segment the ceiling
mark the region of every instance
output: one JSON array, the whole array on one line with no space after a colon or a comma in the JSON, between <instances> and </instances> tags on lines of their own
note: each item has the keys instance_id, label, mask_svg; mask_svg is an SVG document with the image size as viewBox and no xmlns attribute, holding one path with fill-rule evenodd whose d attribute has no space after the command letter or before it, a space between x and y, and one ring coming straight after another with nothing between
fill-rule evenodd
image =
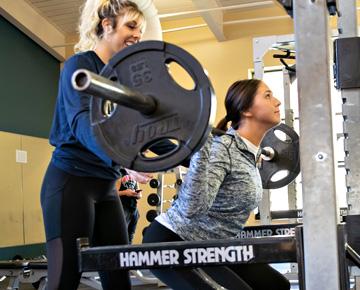
<instances>
[{"instance_id":1,"label":"ceiling","mask_svg":"<svg viewBox=\"0 0 360 290\"><path fill-rule=\"evenodd\" d=\"M169 22L173 20L201 17L206 25L209 27L219 41L225 40L223 29L223 25L230 24L242 23L245 21L243 12L251 12L259 9L270 8L272 12L272 17L286 17L286 14L277 2L277 0L153 0L154 4L158 11L159 16L162 23ZM79 17L79 8L85 0L26 0L26 2L66 36L68 36L76 34L76 28ZM170 27L173 29L181 29L181 27ZM249 20L254 21L253 17Z\"/></svg>"}]
</instances>

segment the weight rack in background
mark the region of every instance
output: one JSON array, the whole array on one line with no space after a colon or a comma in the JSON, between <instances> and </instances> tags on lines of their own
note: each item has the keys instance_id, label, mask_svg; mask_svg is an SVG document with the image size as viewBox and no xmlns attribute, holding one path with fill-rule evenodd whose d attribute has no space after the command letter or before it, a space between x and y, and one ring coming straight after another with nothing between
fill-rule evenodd
<instances>
[{"instance_id":1,"label":"weight rack in background","mask_svg":"<svg viewBox=\"0 0 360 290\"><path fill-rule=\"evenodd\" d=\"M167 171L163 172L157 174L157 178L154 178L150 180L149 184L152 189L156 189L156 192L148 194L147 203L152 207L156 207L151 209L146 213L146 217L147 221L152 222L157 216L165 211L164 206L166 202L172 203L177 197L178 192L183 180L185 173L185 169L181 167L177 167L172 170ZM172 199L166 200L164 191L166 188L175 189L175 192ZM175 182L172 184L165 184L165 174L175 174Z\"/></svg>"}]
</instances>

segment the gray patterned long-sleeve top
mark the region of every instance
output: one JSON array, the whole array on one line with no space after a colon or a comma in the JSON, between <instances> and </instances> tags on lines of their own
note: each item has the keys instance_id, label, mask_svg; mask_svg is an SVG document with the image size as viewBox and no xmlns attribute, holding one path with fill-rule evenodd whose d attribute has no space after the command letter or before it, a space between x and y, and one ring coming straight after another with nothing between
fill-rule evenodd
<instances>
[{"instance_id":1,"label":"gray patterned long-sleeve top","mask_svg":"<svg viewBox=\"0 0 360 290\"><path fill-rule=\"evenodd\" d=\"M211 135L205 145L192 157L189 169L184 182L179 191L178 198L166 213L164 218L168 221L174 231L185 240L199 240L229 238L235 238L248 218L251 211L257 207L262 195L262 185L260 176L256 166L255 156L248 149L244 142L234 129L230 128L226 135L213 137Z\"/></svg>"}]
</instances>

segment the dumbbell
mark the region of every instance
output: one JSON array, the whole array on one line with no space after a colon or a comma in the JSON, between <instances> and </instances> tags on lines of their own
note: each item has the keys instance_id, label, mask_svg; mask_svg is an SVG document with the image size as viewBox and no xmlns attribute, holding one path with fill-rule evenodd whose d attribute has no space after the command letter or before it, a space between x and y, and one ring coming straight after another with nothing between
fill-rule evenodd
<instances>
[{"instance_id":1,"label":"dumbbell","mask_svg":"<svg viewBox=\"0 0 360 290\"><path fill-rule=\"evenodd\" d=\"M160 183L157 179L151 179L149 183L150 187L155 189L160 187L161 184Z\"/></svg>"},{"instance_id":2,"label":"dumbbell","mask_svg":"<svg viewBox=\"0 0 360 290\"><path fill-rule=\"evenodd\" d=\"M146 214L146 217L147 221L152 222L158 215L158 211L151 209L153 210L149 210Z\"/></svg>"},{"instance_id":3,"label":"dumbbell","mask_svg":"<svg viewBox=\"0 0 360 290\"><path fill-rule=\"evenodd\" d=\"M177 186L181 186L182 182L182 179L177 179L175 182L175 183Z\"/></svg>"},{"instance_id":4,"label":"dumbbell","mask_svg":"<svg viewBox=\"0 0 360 290\"><path fill-rule=\"evenodd\" d=\"M152 206L159 206L161 202L161 200L160 196L156 193L152 193L148 195L147 200L148 204Z\"/></svg>"},{"instance_id":5,"label":"dumbbell","mask_svg":"<svg viewBox=\"0 0 360 290\"><path fill-rule=\"evenodd\" d=\"M174 184L164 185L164 188L170 188L174 189L180 186L181 186L182 182L182 181L181 179L177 179Z\"/></svg>"}]
</instances>

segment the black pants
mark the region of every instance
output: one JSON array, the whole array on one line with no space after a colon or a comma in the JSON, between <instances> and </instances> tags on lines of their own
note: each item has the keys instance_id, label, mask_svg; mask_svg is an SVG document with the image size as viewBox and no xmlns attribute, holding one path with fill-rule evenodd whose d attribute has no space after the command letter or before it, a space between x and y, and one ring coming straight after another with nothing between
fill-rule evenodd
<instances>
[{"instance_id":1,"label":"black pants","mask_svg":"<svg viewBox=\"0 0 360 290\"><path fill-rule=\"evenodd\" d=\"M182 269L154 269L151 272L168 286L175 290L195 290L216 289L212 285L211 280L230 290L290 290L290 283L286 278L267 264L238 264L238 265L203 267L199 269L184 268ZM154 221L146 231L144 237L143 243L182 241L180 237L156 221ZM206 280L200 272L205 272L211 279Z\"/></svg>"},{"instance_id":2,"label":"black pants","mask_svg":"<svg viewBox=\"0 0 360 290\"><path fill-rule=\"evenodd\" d=\"M41 194L41 199L47 242L48 274L48 290L77 290L81 276L78 270L78 263L76 243L76 239L80 237L89 237L92 246L127 244L128 240L127 229L121 203L115 188L115 181L94 178L74 176L67 173L50 164L44 178ZM127 271L99 272L104 290L131 289L129 276Z\"/></svg>"},{"instance_id":3,"label":"black pants","mask_svg":"<svg viewBox=\"0 0 360 290\"><path fill-rule=\"evenodd\" d=\"M126 206L126 205L123 204L123 207L125 219L127 224L128 234L129 243L132 243L135 233L138 221L140 216L137 208L134 209Z\"/></svg>"}]
</instances>

